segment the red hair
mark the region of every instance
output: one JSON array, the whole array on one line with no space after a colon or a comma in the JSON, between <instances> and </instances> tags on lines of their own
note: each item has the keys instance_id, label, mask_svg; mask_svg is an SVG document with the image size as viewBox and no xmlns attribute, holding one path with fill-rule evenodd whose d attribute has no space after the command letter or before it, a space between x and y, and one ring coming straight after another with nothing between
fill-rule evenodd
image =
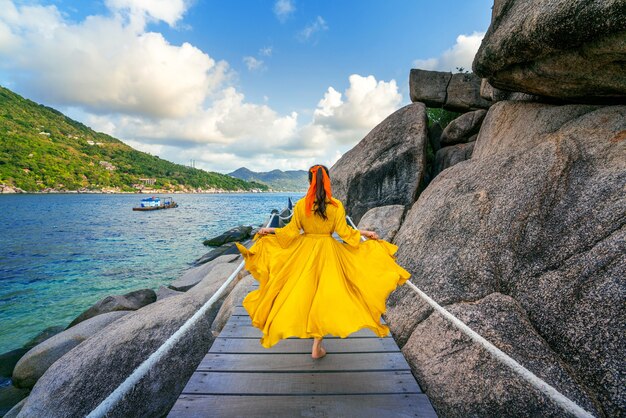
<instances>
[{"instance_id":1,"label":"red hair","mask_svg":"<svg viewBox=\"0 0 626 418\"><path fill-rule=\"evenodd\" d=\"M336 202L332 200L332 196L330 180L328 173L328 169L322 165L315 165L310 168L308 173L309 177L310 185L305 198L306 215L310 216L312 212L327 220L326 209L327 198L331 205L337 206ZM314 203L316 208L313 210Z\"/></svg>"}]
</instances>

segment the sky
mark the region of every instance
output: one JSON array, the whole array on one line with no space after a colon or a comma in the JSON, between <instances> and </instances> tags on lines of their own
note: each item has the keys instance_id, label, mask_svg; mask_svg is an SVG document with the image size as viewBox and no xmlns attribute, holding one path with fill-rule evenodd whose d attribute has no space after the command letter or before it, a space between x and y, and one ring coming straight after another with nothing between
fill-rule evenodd
<instances>
[{"instance_id":1,"label":"sky","mask_svg":"<svg viewBox=\"0 0 626 418\"><path fill-rule=\"evenodd\" d=\"M408 78L410 68L455 71L458 66L471 70L471 62L488 27L491 13L492 0L221 0L0 0L0 84L30 99L55 108L97 130L112 135L135 148L184 165L194 160L196 167L226 173L244 166L256 171L306 169L317 162L330 166L392 112L409 103Z\"/></svg>"}]
</instances>

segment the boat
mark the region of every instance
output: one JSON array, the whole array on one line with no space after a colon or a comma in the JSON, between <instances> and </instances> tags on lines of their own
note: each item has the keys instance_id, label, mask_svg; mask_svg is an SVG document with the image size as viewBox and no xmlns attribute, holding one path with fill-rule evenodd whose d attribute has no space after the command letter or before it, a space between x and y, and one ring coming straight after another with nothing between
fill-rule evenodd
<instances>
[{"instance_id":1,"label":"boat","mask_svg":"<svg viewBox=\"0 0 626 418\"><path fill-rule=\"evenodd\" d=\"M142 199L139 207L132 207L133 211L146 211L175 208L179 205L170 197L166 197L162 199L159 197L153 196L148 198Z\"/></svg>"}]
</instances>

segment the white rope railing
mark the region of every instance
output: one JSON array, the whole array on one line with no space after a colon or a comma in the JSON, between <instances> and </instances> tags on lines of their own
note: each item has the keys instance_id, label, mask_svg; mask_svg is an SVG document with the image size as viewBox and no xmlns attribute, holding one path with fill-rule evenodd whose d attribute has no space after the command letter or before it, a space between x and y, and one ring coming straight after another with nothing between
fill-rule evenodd
<instances>
[{"instance_id":1,"label":"white rope railing","mask_svg":"<svg viewBox=\"0 0 626 418\"><path fill-rule=\"evenodd\" d=\"M405 283L414 291L436 311L474 341L483 347L497 359L506 365L539 391L545 395L571 415L582 418L593 418L593 415L568 398L557 390L552 386L537 376L518 362L498 348L457 318L422 291L410 280ZM358 229L350 217L347 218L350 224L354 229ZM362 236L361 240L366 240Z\"/></svg>"},{"instance_id":2,"label":"white rope railing","mask_svg":"<svg viewBox=\"0 0 626 418\"><path fill-rule=\"evenodd\" d=\"M89 418L97 418L104 417L127 393L131 391L138 382L151 370L153 366L179 342L186 332L207 313L214 303L221 298L222 294L246 264L243 260L235 270L203 306L191 317L173 334L153 353L143 362L106 398L93 410L86 416ZM266 227L270 225L273 219L278 214L272 214L267 223Z\"/></svg>"}]
</instances>

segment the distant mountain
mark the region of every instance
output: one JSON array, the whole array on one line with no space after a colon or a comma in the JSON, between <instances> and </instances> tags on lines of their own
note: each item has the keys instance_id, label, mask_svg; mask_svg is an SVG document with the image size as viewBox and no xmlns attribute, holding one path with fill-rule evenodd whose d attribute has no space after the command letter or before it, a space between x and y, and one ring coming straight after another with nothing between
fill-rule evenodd
<instances>
[{"instance_id":1,"label":"distant mountain","mask_svg":"<svg viewBox=\"0 0 626 418\"><path fill-rule=\"evenodd\" d=\"M284 191L303 191L307 189L308 185L308 172L305 170L294 170L282 171L277 169L267 172L255 172L243 167L242 167L228 174L231 176L240 179L248 181L260 182L266 184L275 190Z\"/></svg>"},{"instance_id":2,"label":"distant mountain","mask_svg":"<svg viewBox=\"0 0 626 418\"><path fill-rule=\"evenodd\" d=\"M200 188L204 190L237 190L268 189L265 185L252 183L219 173L210 172L173 163L134 149L117 139L105 134L96 132L84 125L67 117L58 111L26 99L0 86L0 186L21 188L26 191L58 190L135 191L140 188L186 191Z\"/></svg>"}]
</instances>

